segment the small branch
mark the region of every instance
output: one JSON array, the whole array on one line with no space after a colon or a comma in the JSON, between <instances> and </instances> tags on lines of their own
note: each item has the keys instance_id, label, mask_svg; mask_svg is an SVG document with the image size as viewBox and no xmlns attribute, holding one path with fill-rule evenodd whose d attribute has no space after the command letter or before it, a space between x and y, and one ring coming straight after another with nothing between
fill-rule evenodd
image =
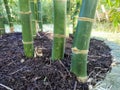
<instances>
[{"instance_id":1,"label":"small branch","mask_svg":"<svg viewBox=\"0 0 120 90\"><path fill-rule=\"evenodd\" d=\"M69 70L68 70L62 62L63 61L59 61L60 63L65 69L69 75L71 77L72 77Z\"/></svg>"},{"instance_id":2,"label":"small branch","mask_svg":"<svg viewBox=\"0 0 120 90\"><path fill-rule=\"evenodd\" d=\"M75 81L74 88L73 90L76 90L77 85L77 81Z\"/></svg>"},{"instance_id":3,"label":"small branch","mask_svg":"<svg viewBox=\"0 0 120 90\"><path fill-rule=\"evenodd\" d=\"M9 87L0 83L0 87L1 86L7 89L8 90L14 90Z\"/></svg>"},{"instance_id":4,"label":"small branch","mask_svg":"<svg viewBox=\"0 0 120 90\"><path fill-rule=\"evenodd\" d=\"M9 74L10 75L12 75L18 72L24 70L22 69L27 68L25 67L27 66L23 67Z\"/></svg>"}]
</instances>

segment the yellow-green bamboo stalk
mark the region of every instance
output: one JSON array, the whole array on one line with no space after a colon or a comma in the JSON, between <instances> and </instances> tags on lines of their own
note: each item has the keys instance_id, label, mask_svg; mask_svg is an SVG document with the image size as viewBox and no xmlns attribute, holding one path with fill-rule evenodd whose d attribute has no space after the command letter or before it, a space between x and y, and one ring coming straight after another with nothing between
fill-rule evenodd
<instances>
[{"instance_id":1,"label":"yellow-green bamboo stalk","mask_svg":"<svg viewBox=\"0 0 120 90\"><path fill-rule=\"evenodd\" d=\"M79 81L82 81L83 83L86 82L87 76L87 58L89 47L90 37L92 26L93 21L94 23L94 17L96 9L97 3L98 0L83 0L82 3L81 9L80 12L78 19L78 22L76 32L75 32L73 45L72 52L73 52L72 55L71 70L77 77Z\"/></svg>"},{"instance_id":2,"label":"yellow-green bamboo stalk","mask_svg":"<svg viewBox=\"0 0 120 90\"><path fill-rule=\"evenodd\" d=\"M31 27L31 16L30 5L29 0L19 0L20 10L21 17L22 29L22 35L24 47L24 52L27 57L33 57L33 41Z\"/></svg>"},{"instance_id":3,"label":"yellow-green bamboo stalk","mask_svg":"<svg viewBox=\"0 0 120 90\"><path fill-rule=\"evenodd\" d=\"M8 0L3 0L4 2L4 3L6 10L8 18L9 23L8 21L9 24L11 33L14 32L13 22L12 19L10 10L8 2Z\"/></svg>"},{"instance_id":4,"label":"yellow-green bamboo stalk","mask_svg":"<svg viewBox=\"0 0 120 90\"><path fill-rule=\"evenodd\" d=\"M53 0L54 4L54 37L52 51L52 60L59 60L63 58L64 56L65 42L66 38L65 40L66 36L65 38L66 35L65 34L66 30L65 32L66 28L66 13L67 9L66 11L67 5L66 7L67 0Z\"/></svg>"}]
</instances>

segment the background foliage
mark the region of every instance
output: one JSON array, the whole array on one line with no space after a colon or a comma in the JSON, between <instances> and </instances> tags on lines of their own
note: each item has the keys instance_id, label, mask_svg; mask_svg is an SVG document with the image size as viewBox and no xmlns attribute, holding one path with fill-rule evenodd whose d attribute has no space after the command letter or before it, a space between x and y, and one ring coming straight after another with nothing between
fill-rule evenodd
<instances>
[{"instance_id":1,"label":"background foliage","mask_svg":"<svg viewBox=\"0 0 120 90\"><path fill-rule=\"evenodd\" d=\"M110 23L112 23L115 27L119 26L120 22L120 0L99 0L98 8L97 8L100 13L101 13L101 9L100 6L103 5L104 5L107 12L109 16ZM53 0L41 0L42 4L42 11L43 23L45 24L49 23L53 23ZM11 15L14 22L19 23L20 21L19 10L19 6L18 1L20 0L8 0L9 2L10 10L12 14ZM71 15L71 20L73 16L73 12L74 12L76 7L75 6L76 2L81 1L83 0L70 0L70 10L69 8ZM5 13L4 11L4 15L6 18L6 22L7 20L6 11ZM1 12L1 8L0 10ZM5 9L4 10L5 12Z\"/></svg>"}]
</instances>

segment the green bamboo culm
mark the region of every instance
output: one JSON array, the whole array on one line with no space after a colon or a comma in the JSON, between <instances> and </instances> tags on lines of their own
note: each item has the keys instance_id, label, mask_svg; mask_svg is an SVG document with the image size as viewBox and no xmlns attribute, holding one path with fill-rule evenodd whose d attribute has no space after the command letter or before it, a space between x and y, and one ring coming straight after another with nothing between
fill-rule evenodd
<instances>
[{"instance_id":1,"label":"green bamboo culm","mask_svg":"<svg viewBox=\"0 0 120 90\"><path fill-rule=\"evenodd\" d=\"M4 22L4 18L1 12L0 14L0 35L3 35L5 32Z\"/></svg>"},{"instance_id":2,"label":"green bamboo culm","mask_svg":"<svg viewBox=\"0 0 120 90\"><path fill-rule=\"evenodd\" d=\"M65 32L66 28L66 17L67 9L66 11L67 5L66 7L67 3L67 0L53 0L54 6L54 37L53 41L52 54L52 60L59 60L63 58L64 56L65 42L66 39L65 34L66 30Z\"/></svg>"},{"instance_id":3,"label":"green bamboo culm","mask_svg":"<svg viewBox=\"0 0 120 90\"><path fill-rule=\"evenodd\" d=\"M20 10L21 17L22 29L22 35L24 47L24 52L26 57L33 57L33 41L31 27L31 16L30 5L29 0L19 0Z\"/></svg>"},{"instance_id":4,"label":"green bamboo culm","mask_svg":"<svg viewBox=\"0 0 120 90\"><path fill-rule=\"evenodd\" d=\"M32 14L31 15L32 19L31 20L32 34L34 39L36 36L37 31L36 30L36 25L37 19L36 12L35 8L36 10L36 0L30 0L30 5Z\"/></svg>"},{"instance_id":5,"label":"green bamboo culm","mask_svg":"<svg viewBox=\"0 0 120 90\"><path fill-rule=\"evenodd\" d=\"M87 58L89 46L90 38L91 31L92 27L92 23L94 22L94 17L95 13L98 0L83 0L82 3L82 4L78 20L77 28L74 36L74 40L72 50L72 55L71 68L71 72L72 72L77 76L78 80L84 83L85 81L86 83L87 77Z\"/></svg>"},{"instance_id":6,"label":"green bamboo culm","mask_svg":"<svg viewBox=\"0 0 120 90\"><path fill-rule=\"evenodd\" d=\"M83 0L76 0L76 5L73 15L73 33L75 33L77 25L77 21L78 15L80 11L81 1Z\"/></svg>"},{"instance_id":7,"label":"green bamboo culm","mask_svg":"<svg viewBox=\"0 0 120 90\"><path fill-rule=\"evenodd\" d=\"M37 18L40 30L41 31L43 31L43 27L42 14L42 2L41 1L43 0L37 0L37 12L38 16L37 14L38 20Z\"/></svg>"},{"instance_id":8,"label":"green bamboo culm","mask_svg":"<svg viewBox=\"0 0 120 90\"><path fill-rule=\"evenodd\" d=\"M71 0L67 0L67 18L66 22L67 20L66 33L66 37L69 37L70 32L69 27L69 26L71 22L70 23L71 19L71 5L72 1Z\"/></svg>"},{"instance_id":9,"label":"green bamboo culm","mask_svg":"<svg viewBox=\"0 0 120 90\"><path fill-rule=\"evenodd\" d=\"M0 0L0 35L3 35L5 33L4 20L3 12L2 1Z\"/></svg>"},{"instance_id":10,"label":"green bamboo culm","mask_svg":"<svg viewBox=\"0 0 120 90\"><path fill-rule=\"evenodd\" d=\"M14 32L13 22L12 19L10 10L8 2L8 0L3 0L4 2L4 6L5 4L6 11L8 18L10 29L11 33Z\"/></svg>"}]
</instances>

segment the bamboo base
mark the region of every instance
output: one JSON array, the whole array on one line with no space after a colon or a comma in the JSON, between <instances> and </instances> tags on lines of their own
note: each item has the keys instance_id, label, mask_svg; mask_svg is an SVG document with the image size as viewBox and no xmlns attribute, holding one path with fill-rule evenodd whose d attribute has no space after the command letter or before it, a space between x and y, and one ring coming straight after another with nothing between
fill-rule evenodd
<instances>
[{"instance_id":1,"label":"bamboo base","mask_svg":"<svg viewBox=\"0 0 120 90\"><path fill-rule=\"evenodd\" d=\"M83 83L87 82L88 77L87 76L85 77L77 77L77 79L78 81Z\"/></svg>"}]
</instances>

